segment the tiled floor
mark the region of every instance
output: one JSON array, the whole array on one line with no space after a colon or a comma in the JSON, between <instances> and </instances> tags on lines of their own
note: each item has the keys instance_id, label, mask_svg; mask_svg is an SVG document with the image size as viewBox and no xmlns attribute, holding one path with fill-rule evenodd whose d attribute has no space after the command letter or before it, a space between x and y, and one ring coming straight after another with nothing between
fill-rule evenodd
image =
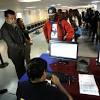
<instances>
[{"instance_id":1,"label":"tiled floor","mask_svg":"<svg viewBox=\"0 0 100 100\"><path fill-rule=\"evenodd\" d=\"M7 51L6 43L5 45L4 41L1 40L0 43L0 51L4 60L5 61L9 62L9 64L6 68L2 69L0 69L0 89L5 88L9 89L8 90L8 93L4 94L5 95L0 95L0 100L16 100L15 91L16 93L17 84L18 80L16 75L14 66L11 61L12 60L8 59L6 49ZM41 55L42 53L47 52L48 48L48 44L46 42L44 37L42 33L42 30L40 30L41 34L37 35L33 35L33 33L31 33L31 36L33 40L33 43L31 51L31 58L36 57ZM88 41L87 41L88 39L81 37L80 39L79 46L79 56L92 57L97 57L97 55L96 46L92 44Z\"/></svg>"}]
</instances>

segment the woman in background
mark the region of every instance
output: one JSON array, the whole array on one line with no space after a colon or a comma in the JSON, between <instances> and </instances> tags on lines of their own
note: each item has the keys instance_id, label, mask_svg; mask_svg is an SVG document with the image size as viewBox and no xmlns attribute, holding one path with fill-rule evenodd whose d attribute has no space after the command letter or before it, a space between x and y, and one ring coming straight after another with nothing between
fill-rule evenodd
<instances>
[{"instance_id":1,"label":"woman in background","mask_svg":"<svg viewBox=\"0 0 100 100\"><path fill-rule=\"evenodd\" d=\"M24 26L23 19L22 18L18 18L17 20L17 24L24 34L26 42L25 53L25 57L26 63L27 65L30 60L30 56L31 46L32 42L29 36L29 31L25 29L25 24Z\"/></svg>"}]
</instances>

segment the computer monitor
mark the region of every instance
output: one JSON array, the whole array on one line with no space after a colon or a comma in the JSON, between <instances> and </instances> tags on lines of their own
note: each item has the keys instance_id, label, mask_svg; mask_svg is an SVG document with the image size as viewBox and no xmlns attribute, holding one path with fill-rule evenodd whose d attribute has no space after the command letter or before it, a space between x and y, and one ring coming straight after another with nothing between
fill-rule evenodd
<instances>
[{"instance_id":1,"label":"computer monitor","mask_svg":"<svg viewBox=\"0 0 100 100\"><path fill-rule=\"evenodd\" d=\"M100 66L100 50L98 50L98 55L97 62Z\"/></svg>"},{"instance_id":2,"label":"computer monitor","mask_svg":"<svg viewBox=\"0 0 100 100\"><path fill-rule=\"evenodd\" d=\"M52 57L54 57L62 59L68 59L66 60L70 59L73 60L77 60L78 56L78 44L74 42L58 41L51 41L49 44L49 55Z\"/></svg>"}]
</instances>

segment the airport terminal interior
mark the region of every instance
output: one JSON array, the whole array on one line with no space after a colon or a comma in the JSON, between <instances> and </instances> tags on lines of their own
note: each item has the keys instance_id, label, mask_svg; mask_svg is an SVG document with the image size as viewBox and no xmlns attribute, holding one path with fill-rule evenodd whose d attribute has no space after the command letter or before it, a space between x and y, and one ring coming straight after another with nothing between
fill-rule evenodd
<instances>
[{"instance_id":1,"label":"airport terminal interior","mask_svg":"<svg viewBox=\"0 0 100 100\"><path fill-rule=\"evenodd\" d=\"M37 0L36 2L30 1L32 2L26 2L23 0L25 2L19 2L20 0L0 0L0 27L2 26L4 22L4 18L3 14L5 10L10 9L16 11L17 18L23 18L23 19L25 26L31 30L30 27L31 25L35 23L35 24L46 20L48 17L47 9L51 6L52 6L58 9L62 9L64 11L70 9L74 9L74 8L78 9L80 13L83 11L84 11L89 8L100 11L100 0L79 0ZM3 68L0 68L0 89L8 88L8 92L4 94L0 94L0 100L16 100L16 92L18 80L15 70L15 68L11 60L8 58L7 53L7 47L6 43L2 40L0 40L0 52L2 56L4 62L8 62L9 63L7 67ZM93 57L97 58L98 56L98 52L99 44L96 44L94 39L94 42L91 42L91 38L89 36L89 31L84 29L83 25L82 28L82 33L78 40L79 47L78 52L78 56L85 57ZM31 51L30 55L31 57L32 58L41 56L41 54L46 53L48 53L48 44L44 36L43 31L43 26L40 27L35 30L31 31L30 34L29 34L32 40ZM31 0L26 0L29 1Z\"/></svg>"}]
</instances>

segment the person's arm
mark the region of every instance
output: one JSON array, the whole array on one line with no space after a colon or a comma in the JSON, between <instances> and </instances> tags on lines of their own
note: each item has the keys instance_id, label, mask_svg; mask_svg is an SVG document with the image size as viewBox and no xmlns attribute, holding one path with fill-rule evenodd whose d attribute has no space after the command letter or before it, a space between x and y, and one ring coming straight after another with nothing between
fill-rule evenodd
<instances>
[{"instance_id":1,"label":"person's arm","mask_svg":"<svg viewBox=\"0 0 100 100\"><path fill-rule=\"evenodd\" d=\"M69 91L66 91L60 82L59 78L56 76L54 75L53 74L51 79L54 84L58 86L57 87L70 99L68 100L73 100L72 96L67 92Z\"/></svg>"},{"instance_id":2,"label":"person's arm","mask_svg":"<svg viewBox=\"0 0 100 100\"><path fill-rule=\"evenodd\" d=\"M18 100L24 100L22 94L22 88L20 87L22 87L19 81L18 84L18 85L16 93L17 99Z\"/></svg>"},{"instance_id":3,"label":"person's arm","mask_svg":"<svg viewBox=\"0 0 100 100\"><path fill-rule=\"evenodd\" d=\"M100 33L100 21L98 21L97 26L97 32L99 36Z\"/></svg>"},{"instance_id":4,"label":"person's arm","mask_svg":"<svg viewBox=\"0 0 100 100\"><path fill-rule=\"evenodd\" d=\"M49 43L47 31L47 23L46 21L43 27L43 30L45 38L47 42L48 43Z\"/></svg>"},{"instance_id":5,"label":"person's arm","mask_svg":"<svg viewBox=\"0 0 100 100\"><path fill-rule=\"evenodd\" d=\"M2 39L7 43L7 45L15 50L15 49L18 50L22 50L24 45L22 46L23 45L18 45L16 41L10 33L7 33L9 32L5 29L2 29L1 31L2 35Z\"/></svg>"},{"instance_id":6,"label":"person's arm","mask_svg":"<svg viewBox=\"0 0 100 100\"><path fill-rule=\"evenodd\" d=\"M15 48L17 48L17 44L15 43L11 36L6 29L1 29L2 38L5 42L6 41L7 44Z\"/></svg>"},{"instance_id":7,"label":"person's arm","mask_svg":"<svg viewBox=\"0 0 100 100\"><path fill-rule=\"evenodd\" d=\"M65 20L64 21L63 19L62 24L64 28L67 33L66 34L66 41L71 41L73 39L74 35L74 30L70 24Z\"/></svg>"}]
</instances>

